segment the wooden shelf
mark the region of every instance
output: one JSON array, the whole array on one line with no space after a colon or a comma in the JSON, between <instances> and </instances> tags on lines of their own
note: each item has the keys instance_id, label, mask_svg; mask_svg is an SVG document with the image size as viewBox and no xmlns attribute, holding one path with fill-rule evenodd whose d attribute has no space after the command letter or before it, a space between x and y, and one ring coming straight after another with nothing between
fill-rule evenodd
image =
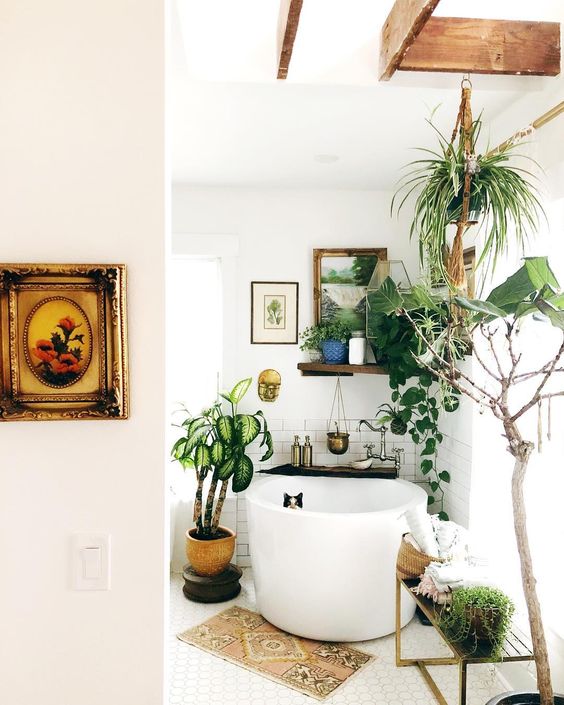
<instances>
[{"instance_id":1,"label":"wooden shelf","mask_svg":"<svg viewBox=\"0 0 564 705\"><path fill-rule=\"evenodd\" d=\"M302 466L295 467L289 464L259 470L259 474L291 476L322 477L353 478L379 478L396 479L398 476L397 470L393 467L383 466L378 466L363 470L357 470L348 465L322 466L313 466L306 468Z\"/></svg>"},{"instance_id":2,"label":"wooden shelf","mask_svg":"<svg viewBox=\"0 0 564 705\"><path fill-rule=\"evenodd\" d=\"M301 372L303 376L351 376L355 374L372 374L385 375L389 373L384 368L372 363L361 365L354 365L344 364L336 365L320 363L298 363L297 367Z\"/></svg>"}]
</instances>

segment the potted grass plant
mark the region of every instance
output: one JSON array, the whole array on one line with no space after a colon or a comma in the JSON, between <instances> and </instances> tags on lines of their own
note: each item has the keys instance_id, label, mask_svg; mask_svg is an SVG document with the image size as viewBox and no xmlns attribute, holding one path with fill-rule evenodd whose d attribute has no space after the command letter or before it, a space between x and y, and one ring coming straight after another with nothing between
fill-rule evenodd
<instances>
[{"instance_id":1,"label":"potted grass plant","mask_svg":"<svg viewBox=\"0 0 564 705\"><path fill-rule=\"evenodd\" d=\"M389 277L371 300L371 307L387 314L395 314L409 321L422 346L422 354L414 354L415 361L429 372L434 379L447 384L489 412L499 425L513 461L511 492L514 525L523 589L528 615L537 672L538 693L509 694L491 701L490 705L540 705L564 705L564 695L554 695L544 627L535 579L527 526L523 485L534 443L523 436L521 421L525 414L553 397L564 396L564 384L554 383L564 371L564 295L545 257L525 258L522 267L489 293L485 300L472 300L459 296L453 297L450 305L438 304L435 297L416 288L409 294L401 293ZM558 332L559 342L556 350L547 350L544 364L525 370L522 355L517 352L517 340L525 320L533 316L544 319L544 325L552 325ZM452 342L461 333L473 341L473 351L485 380L473 376L459 366ZM444 320L439 333L420 325L411 312L422 307L431 309ZM517 386L521 394L515 394Z\"/></svg>"},{"instance_id":2,"label":"potted grass plant","mask_svg":"<svg viewBox=\"0 0 564 705\"><path fill-rule=\"evenodd\" d=\"M214 576L223 572L229 564L234 552L236 535L234 531L220 525L220 519L229 484L235 493L244 491L249 485L253 476L253 463L245 449L257 438L261 438L260 446L264 451L261 462L271 457L273 452L272 438L262 411L251 414L239 413L238 406L248 390L253 379L247 378L237 383L230 392L221 393L222 401L218 401L195 417L184 409L185 418L180 425L184 433L174 444L171 451L172 457L181 464L184 469L194 469L197 482L194 504L193 519L195 526L186 532L186 549L188 561L199 576Z\"/></svg>"},{"instance_id":3,"label":"potted grass plant","mask_svg":"<svg viewBox=\"0 0 564 705\"><path fill-rule=\"evenodd\" d=\"M528 158L517 154L514 143L507 143L501 150L479 151L479 140L483 121L479 118L471 122L466 130L461 126L460 132L450 140L434 125L431 118L427 121L438 137L437 149L418 149L424 156L406 165L406 173L400 181L392 202L392 211L399 212L411 196L415 197L414 212L409 235L418 239L421 263L426 262L439 278L456 287L460 284L452 256L458 244L458 256L462 257L462 236L468 227L477 223L485 227L484 244L476 266L486 263L485 269L494 268L498 257L506 251L510 241L521 247L528 234L536 231L543 210L534 181L534 177L526 167ZM450 224L457 224L457 235L450 255L447 229ZM464 212L463 199L465 187L469 187L467 212ZM458 269L463 276L463 262L458 262ZM523 160L516 164L516 156Z\"/></svg>"}]
</instances>

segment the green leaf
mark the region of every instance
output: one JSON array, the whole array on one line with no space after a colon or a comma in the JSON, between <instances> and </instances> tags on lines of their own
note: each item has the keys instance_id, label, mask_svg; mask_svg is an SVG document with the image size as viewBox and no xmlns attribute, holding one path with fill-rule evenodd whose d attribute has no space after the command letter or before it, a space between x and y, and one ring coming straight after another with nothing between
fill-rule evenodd
<instances>
[{"instance_id":1,"label":"green leaf","mask_svg":"<svg viewBox=\"0 0 564 705\"><path fill-rule=\"evenodd\" d=\"M394 390L391 395L391 399L394 403L398 401L400 398L400 394L398 390Z\"/></svg>"},{"instance_id":2,"label":"green leaf","mask_svg":"<svg viewBox=\"0 0 564 705\"><path fill-rule=\"evenodd\" d=\"M231 444L234 438L234 424L232 416L222 416L217 419L215 426L220 440L227 444Z\"/></svg>"},{"instance_id":3,"label":"green leaf","mask_svg":"<svg viewBox=\"0 0 564 705\"><path fill-rule=\"evenodd\" d=\"M186 437L180 437L174 444L171 450L171 456L178 459L184 455L184 447L187 441Z\"/></svg>"},{"instance_id":4,"label":"green leaf","mask_svg":"<svg viewBox=\"0 0 564 705\"><path fill-rule=\"evenodd\" d=\"M417 408L418 408L418 412L423 415L427 413L427 406L424 404L419 404Z\"/></svg>"},{"instance_id":5,"label":"green leaf","mask_svg":"<svg viewBox=\"0 0 564 705\"><path fill-rule=\"evenodd\" d=\"M423 372L419 377L419 381L421 385L422 386L427 388L431 386L433 379L431 375L427 372Z\"/></svg>"},{"instance_id":6,"label":"green leaf","mask_svg":"<svg viewBox=\"0 0 564 705\"><path fill-rule=\"evenodd\" d=\"M267 460L272 456L274 451L271 433L265 430L263 440L261 444L261 448L265 444L267 448L263 456L261 457L259 462L263 462Z\"/></svg>"},{"instance_id":7,"label":"green leaf","mask_svg":"<svg viewBox=\"0 0 564 705\"><path fill-rule=\"evenodd\" d=\"M443 400L443 407L445 411L450 413L455 411L459 408L460 402L457 396L445 396Z\"/></svg>"},{"instance_id":8,"label":"green leaf","mask_svg":"<svg viewBox=\"0 0 564 705\"><path fill-rule=\"evenodd\" d=\"M235 403L230 393L226 391L223 391L219 393L220 396L227 401L232 404Z\"/></svg>"},{"instance_id":9,"label":"green leaf","mask_svg":"<svg viewBox=\"0 0 564 705\"><path fill-rule=\"evenodd\" d=\"M252 378L248 377L240 381L235 385L231 391L230 395L234 402L235 403L239 403L247 392L252 382Z\"/></svg>"},{"instance_id":10,"label":"green leaf","mask_svg":"<svg viewBox=\"0 0 564 705\"><path fill-rule=\"evenodd\" d=\"M449 515L444 511L440 511L438 514L438 518L443 521L448 521L449 519Z\"/></svg>"},{"instance_id":11,"label":"green leaf","mask_svg":"<svg viewBox=\"0 0 564 705\"><path fill-rule=\"evenodd\" d=\"M434 435L437 442L438 443L442 443L444 437L443 434L437 431Z\"/></svg>"},{"instance_id":12,"label":"green leaf","mask_svg":"<svg viewBox=\"0 0 564 705\"><path fill-rule=\"evenodd\" d=\"M413 428L409 431L413 441L417 444L420 442L420 436L414 428Z\"/></svg>"},{"instance_id":13,"label":"green leaf","mask_svg":"<svg viewBox=\"0 0 564 705\"><path fill-rule=\"evenodd\" d=\"M233 473L235 468L236 456L233 455L225 460L225 461L218 469L218 476L221 481L226 480L230 478Z\"/></svg>"},{"instance_id":14,"label":"green leaf","mask_svg":"<svg viewBox=\"0 0 564 705\"><path fill-rule=\"evenodd\" d=\"M206 425L207 421L204 417L199 417L187 420L190 422L186 424L185 428L188 436L192 435L205 425Z\"/></svg>"},{"instance_id":15,"label":"green leaf","mask_svg":"<svg viewBox=\"0 0 564 705\"><path fill-rule=\"evenodd\" d=\"M194 455L194 463L197 468L207 467L211 466L211 458L210 449L207 445L201 444L196 447Z\"/></svg>"},{"instance_id":16,"label":"green leaf","mask_svg":"<svg viewBox=\"0 0 564 705\"><path fill-rule=\"evenodd\" d=\"M525 258L525 265L529 278L535 289L540 290L545 286L548 285L557 290L560 288L555 276L548 263L548 259L545 255L544 257L529 257Z\"/></svg>"},{"instance_id":17,"label":"green leaf","mask_svg":"<svg viewBox=\"0 0 564 705\"><path fill-rule=\"evenodd\" d=\"M431 408L429 412L431 417L432 421L435 422L437 421L439 416L439 412L437 408Z\"/></svg>"},{"instance_id":18,"label":"green leaf","mask_svg":"<svg viewBox=\"0 0 564 705\"><path fill-rule=\"evenodd\" d=\"M261 429L261 423L252 415L242 414L236 416L235 421L238 436L241 443L246 446L253 442L257 437Z\"/></svg>"},{"instance_id":19,"label":"green leaf","mask_svg":"<svg viewBox=\"0 0 564 705\"><path fill-rule=\"evenodd\" d=\"M453 301L461 308L482 314L482 316L488 317L492 316L495 318L503 318L507 316L507 312L488 301L482 301L478 299L467 299L463 297L455 296Z\"/></svg>"},{"instance_id":20,"label":"green leaf","mask_svg":"<svg viewBox=\"0 0 564 705\"><path fill-rule=\"evenodd\" d=\"M390 277L387 277L377 291L371 293L368 303L371 312L378 312L388 314L395 312L402 307L403 301L395 283Z\"/></svg>"},{"instance_id":21,"label":"green leaf","mask_svg":"<svg viewBox=\"0 0 564 705\"><path fill-rule=\"evenodd\" d=\"M564 311L559 310L555 308L550 304L546 301L541 300L534 302L539 310L548 317L552 325L564 331Z\"/></svg>"},{"instance_id":22,"label":"green leaf","mask_svg":"<svg viewBox=\"0 0 564 705\"><path fill-rule=\"evenodd\" d=\"M434 481L430 481L430 486L432 491L435 492L439 489L440 486L438 482Z\"/></svg>"},{"instance_id":23,"label":"green leaf","mask_svg":"<svg viewBox=\"0 0 564 705\"><path fill-rule=\"evenodd\" d=\"M448 471L441 471L439 474L439 478L445 482L448 483L450 483L450 475Z\"/></svg>"},{"instance_id":24,"label":"green leaf","mask_svg":"<svg viewBox=\"0 0 564 705\"><path fill-rule=\"evenodd\" d=\"M238 458L235 464L232 486L233 491L237 493L245 490L249 485L253 476L253 464L250 458L246 454Z\"/></svg>"},{"instance_id":25,"label":"green leaf","mask_svg":"<svg viewBox=\"0 0 564 705\"><path fill-rule=\"evenodd\" d=\"M529 268L525 264L501 284L492 290L487 299L491 304L508 312L512 312L518 304L524 301L539 288L531 279L530 270L538 283L540 279L539 268L532 263Z\"/></svg>"},{"instance_id":26,"label":"green leaf","mask_svg":"<svg viewBox=\"0 0 564 705\"><path fill-rule=\"evenodd\" d=\"M423 308L430 309L437 312L441 311L437 298L432 296L423 285L419 284L412 286L410 303L415 305L409 306L405 305L405 308Z\"/></svg>"},{"instance_id":27,"label":"green leaf","mask_svg":"<svg viewBox=\"0 0 564 705\"><path fill-rule=\"evenodd\" d=\"M422 473L425 475L429 473L432 469L433 467L433 463L430 459L426 459L422 461L421 460L421 465L420 465Z\"/></svg>"},{"instance_id":28,"label":"green leaf","mask_svg":"<svg viewBox=\"0 0 564 705\"><path fill-rule=\"evenodd\" d=\"M435 498L432 496L428 496L427 500L427 504L428 506L432 505L435 501Z\"/></svg>"},{"instance_id":29,"label":"green leaf","mask_svg":"<svg viewBox=\"0 0 564 705\"><path fill-rule=\"evenodd\" d=\"M220 440L217 439L213 441L211 447L210 452L212 463L215 467L219 466L223 463L225 456L225 452L223 444Z\"/></svg>"},{"instance_id":30,"label":"green leaf","mask_svg":"<svg viewBox=\"0 0 564 705\"><path fill-rule=\"evenodd\" d=\"M401 398L401 404L405 406L413 406L424 400L425 396L425 392L417 387L409 387L404 393Z\"/></svg>"},{"instance_id":31,"label":"green leaf","mask_svg":"<svg viewBox=\"0 0 564 705\"><path fill-rule=\"evenodd\" d=\"M424 448L421 452L420 456L429 455L434 455L436 451L436 442L434 438L427 438Z\"/></svg>"}]
</instances>

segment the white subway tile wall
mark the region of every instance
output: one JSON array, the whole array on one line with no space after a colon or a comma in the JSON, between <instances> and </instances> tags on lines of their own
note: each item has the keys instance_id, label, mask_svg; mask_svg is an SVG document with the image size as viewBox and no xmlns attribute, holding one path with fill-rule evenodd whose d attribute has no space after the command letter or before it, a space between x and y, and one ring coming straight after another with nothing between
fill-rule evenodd
<instances>
[{"instance_id":1,"label":"white subway tile wall","mask_svg":"<svg viewBox=\"0 0 564 705\"><path fill-rule=\"evenodd\" d=\"M300 443L304 443L305 435L309 435L313 449L313 465L324 465L346 464L366 457L365 443L375 443L374 451L378 452L380 447L380 433L370 431L364 427L360 432L356 431L360 419L349 420L349 450L344 456L336 456L328 452L326 443L327 419L293 419L273 420L269 419L268 424L272 434L275 452L267 462L259 463L263 453L257 440L248 447L248 455L253 461L256 471L289 463L291 448L295 435L300 435ZM409 438L395 436L388 431L386 438L386 452L391 455L391 449L395 447L403 449L401 463L400 478L417 482L423 479L417 469L416 445ZM247 512L245 496L244 492L237 495L237 539L236 562L241 567L251 567L251 552L248 535ZM258 476L252 481L260 481Z\"/></svg>"},{"instance_id":2,"label":"white subway tile wall","mask_svg":"<svg viewBox=\"0 0 564 705\"><path fill-rule=\"evenodd\" d=\"M470 498L472 459L472 450L471 446L445 434L443 441L439 446L438 457L439 470L445 470L449 472L451 479L450 483L445 487L445 510L449 515L450 519L468 528Z\"/></svg>"}]
</instances>

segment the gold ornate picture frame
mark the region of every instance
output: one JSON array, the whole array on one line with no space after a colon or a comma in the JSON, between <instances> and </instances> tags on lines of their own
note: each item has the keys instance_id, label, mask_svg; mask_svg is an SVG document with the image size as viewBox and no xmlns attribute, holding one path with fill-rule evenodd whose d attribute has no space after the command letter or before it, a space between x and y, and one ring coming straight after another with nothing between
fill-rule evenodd
<instances>
[{"instance_id":1,"label":"gold ornate picture frame","mask_svg":"<svg viewBox=\"0 0 564 705\"><path fill-rule=\"evenodd\" d=\"M106 264L0 264L0 421L95 419L126 419L128 415L128 375L126 311L126 265Z\"/></svg>"},{"instance_id":2,"label":"gold ornate picture frame","mask_svg":"<svg viewBox=\"0 0 564 705\"><path fill-rule=\"evenodd\" d=\"M313 250L313 285L314 323L317 324L335 319L347 323L353 330L365 328L365 307L366 289L378 260L387 260L387 248L318 248Z\"/></svg>"}]
</instances>

